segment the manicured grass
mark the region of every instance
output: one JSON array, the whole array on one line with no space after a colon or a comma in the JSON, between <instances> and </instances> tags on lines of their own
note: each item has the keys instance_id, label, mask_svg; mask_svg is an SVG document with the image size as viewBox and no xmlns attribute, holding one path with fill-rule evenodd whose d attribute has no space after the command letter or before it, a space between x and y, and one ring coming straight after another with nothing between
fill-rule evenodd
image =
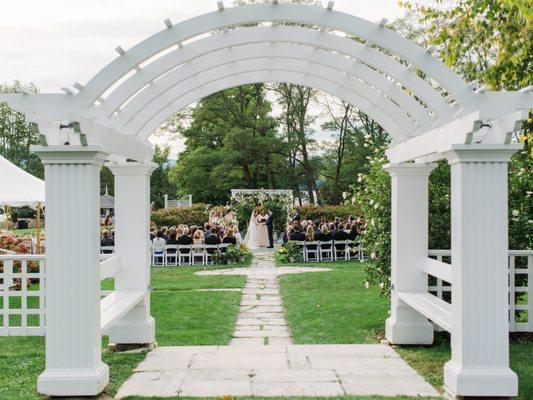
<instances>
[{"instance_id":1,"label":"manicured grass","mask_svg":"<svg viewBox=\"0 0 533 400\"><path fill-rule=\"evenodd\" d=\"M329 272L324 272L288 275L283 275L280 280L281 290L288 320L296 343L305 344L320 343L324 344L339 343L378 343L378 334L384 330L383 322L388 316L389 304L387 300L379 296L379 288L372 288L366 289L364 285L364 274L360 262L344 262L340 263L320 265L335 268Z\"/></svg>"},{"instance_id":2,"label":"manicured grass","mask_svg":"<svg viewBox=\"0 0 533 400\"><path fill-rule=\"evenodd\" d=\"M156 339L159 345L221 345L228 344L238 312L241 292L225 292L197 291L197 289L226 288L243 288L246 280L246 276L198 276L193 273L199 270L227 268L227 265L215 267L184 267L152 268L151 272L152 276L151 283L152 288L151 299L152 314L156 321ZM0 399L40 399L36 391L36 381L38 376L44 369L44 337L0 337ZM130 375L139 362L144 359L145 354L115 353L107 351L107 338L102 339L102 359L110 368L110 382L106 390L106 394L113 396L121 385ZM104 290L113 290L113 280L108 279L101 285ZM251 257L244 263L230 267L241 267L250 265Z\"/></svg>"},{"instance_id":3,"label":"manicured grass","mask_svg":"<svg viewBox=\"0 0 533 400\"><path fill-rule=\"evenodd\" d=\"M323 266L333 268L331 272L321 272L281 276L280 282L282 294L288 321L296 343L304 344L325 343L376 343L383 336L384 322L388 315L389 301L379 296L379 290L375 288L365 289L364 282L363 264L355 262L304 264L308 266ZM449 336L445 333L436 333L435 344L431 346L394 346L400 355L430 383L438 390L442 392L443 378L443 364L451 358ZM519 375L519 399L533 399L533 335L514 335L510 347L511 368Z\"/></svg>"}]
</instances>

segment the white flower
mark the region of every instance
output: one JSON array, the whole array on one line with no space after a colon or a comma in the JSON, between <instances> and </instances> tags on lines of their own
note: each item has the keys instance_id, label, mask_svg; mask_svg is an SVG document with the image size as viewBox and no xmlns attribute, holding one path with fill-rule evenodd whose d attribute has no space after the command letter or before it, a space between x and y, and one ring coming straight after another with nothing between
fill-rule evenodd
<instances>
[{"instance_id":1,"label":"white flower","mask_svg":"<svg viewBox=\"0 0 533 400\"><path fill-rule=\"evenodd\" d=\"M371 259L375 260L377 257L376 258L376 253L374 252L372 252L370 256L371 258Z\"/></svg>"},{"instance_id":2,"label":"white flower","mask_svg":"<svg viewBox=\"0 0 533 400\"><path fill-rule=\"evenodd\" d=\"M519 215L519 211L515 209L515 210L512 211L512 215L516 217Z\"/></svg>"},{"instance_id":3,"label":"white flower","mask_svg":"<svg viewBox=\"0 0 533 400\"><path fill-rule=\"evenodd\" d=\"M378 209L379 208L379 204L376 203L374 206L375 209Z\"/></svg>"},{"instance_id":4,"label":"white flower","mask_svg":"<svg viewBox=\"0 0 533 400\"><path fill-rule=\"evenodd\" d=\"M362 180L362 176L359 176L357 180L360 184L361 183L363 179Z\"/></svg>"},{"instance_id":5,"label":"white flower","mask_svg":"<svg viewBox=\"0 0 533 400\"><path fill-rule=\"evenodd\" d=\"M375 224L375 223L374 219L371 219L371 222L370 222L373 227Z\"/></svg>"},{"instance_id":6,"label":"white flower","mask_svg":"<svg viewBox=\"0 0 533 400\"><path fill-rule=\"evenodd\" d=\"M379 286L382 290L384 288L384 284L382 281L379 285Z\"/></svg>"},{"instance_id":7,"label":"white flower","mask_svg":"<svg viewBox=\"0 0 533 400\"><path fill-rule=\"evenodd\" d=\"M369 289L370 285L368 281L366 281L365 284L365 288L368 289Z\"/></svg>"},{"instance_id":8,"label":"white flower","mask_svg":"<svg viewBox=\"0 0 533 400\"><path fill-rule=\"evenodd\" d=\"M370 205L373 205L374 204L374 200L372 198L369 202Z\"/></svg>"}]
</instances>

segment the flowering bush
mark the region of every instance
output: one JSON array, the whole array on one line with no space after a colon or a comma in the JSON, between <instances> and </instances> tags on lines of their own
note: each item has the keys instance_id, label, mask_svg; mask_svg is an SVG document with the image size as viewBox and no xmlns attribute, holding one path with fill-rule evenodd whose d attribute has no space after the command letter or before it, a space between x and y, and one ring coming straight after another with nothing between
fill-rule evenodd
<instances>
[{"instance_id":1,"label":"flowering bush","mask_svg":"<svg viewBox=\"0 0 533 400\"><path fill-rule=\"evenodd\" d=\"M292 241L288 241L285 245L278 248L279 260L282 262L298 262L303 261L302 249L297 242Z\"/></svg>"},{"instance_id":2,"label":"flowering bush","mask_svg":"<svg viewBox=\"0 0 533 400\"><path fill-rule=\"evenodd\" d=\"M185 207L165 209L158 210L151 213L151 217L152 223L159 227L166 226L176 226L180 224L201 226L208 221L209 215L206 204L199 203L189 207Z\"/></svg>"}]
</instances>

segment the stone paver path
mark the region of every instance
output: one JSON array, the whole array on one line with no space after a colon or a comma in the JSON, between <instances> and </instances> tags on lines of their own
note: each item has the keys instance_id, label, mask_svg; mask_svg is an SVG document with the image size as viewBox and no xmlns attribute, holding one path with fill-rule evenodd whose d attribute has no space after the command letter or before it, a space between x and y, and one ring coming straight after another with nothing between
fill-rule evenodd
<instances>
[{"instance_id":1,"label":"stone paver path","mask_svg":"<svg viewBox=\"0 0 533 400\"><path fill-rule=\"evenodd\" d=\"M326 271L330 269L299 267L276 268L272 254L262 252L255 255L252 267L197 272L202 275L225 274L244 274L248 276L232 341L229 346L197 346L159 347L149 353L144 361L139 364L134 373L119 389L116 398L131 396L162 397L196 397L251 396L278 397L300 396L317 397L350 395L417 396L439 396L438 392L400 358L389 345L293 345L279 290L278 275L286 273L296 273L312 271Z\"/></svg>"}]
</instances>

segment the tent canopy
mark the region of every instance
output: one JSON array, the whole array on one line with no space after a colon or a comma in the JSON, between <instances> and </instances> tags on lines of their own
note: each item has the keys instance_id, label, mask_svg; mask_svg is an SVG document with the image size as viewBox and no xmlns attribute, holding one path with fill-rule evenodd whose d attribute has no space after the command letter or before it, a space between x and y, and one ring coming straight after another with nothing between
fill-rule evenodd
<instances>
[{"instance_id":1,"label":"tent canopy","mask_svg":"<svg viewBox=\"0 0 533 400\"><path fill-rule=\"evenodd\" d=\"M44 204L45 198L45 182L21 169L6 159L0 156L0 206L9 206L14 207L29 206L35 208L38 202Z\"/></svg>"}]
</instances>

